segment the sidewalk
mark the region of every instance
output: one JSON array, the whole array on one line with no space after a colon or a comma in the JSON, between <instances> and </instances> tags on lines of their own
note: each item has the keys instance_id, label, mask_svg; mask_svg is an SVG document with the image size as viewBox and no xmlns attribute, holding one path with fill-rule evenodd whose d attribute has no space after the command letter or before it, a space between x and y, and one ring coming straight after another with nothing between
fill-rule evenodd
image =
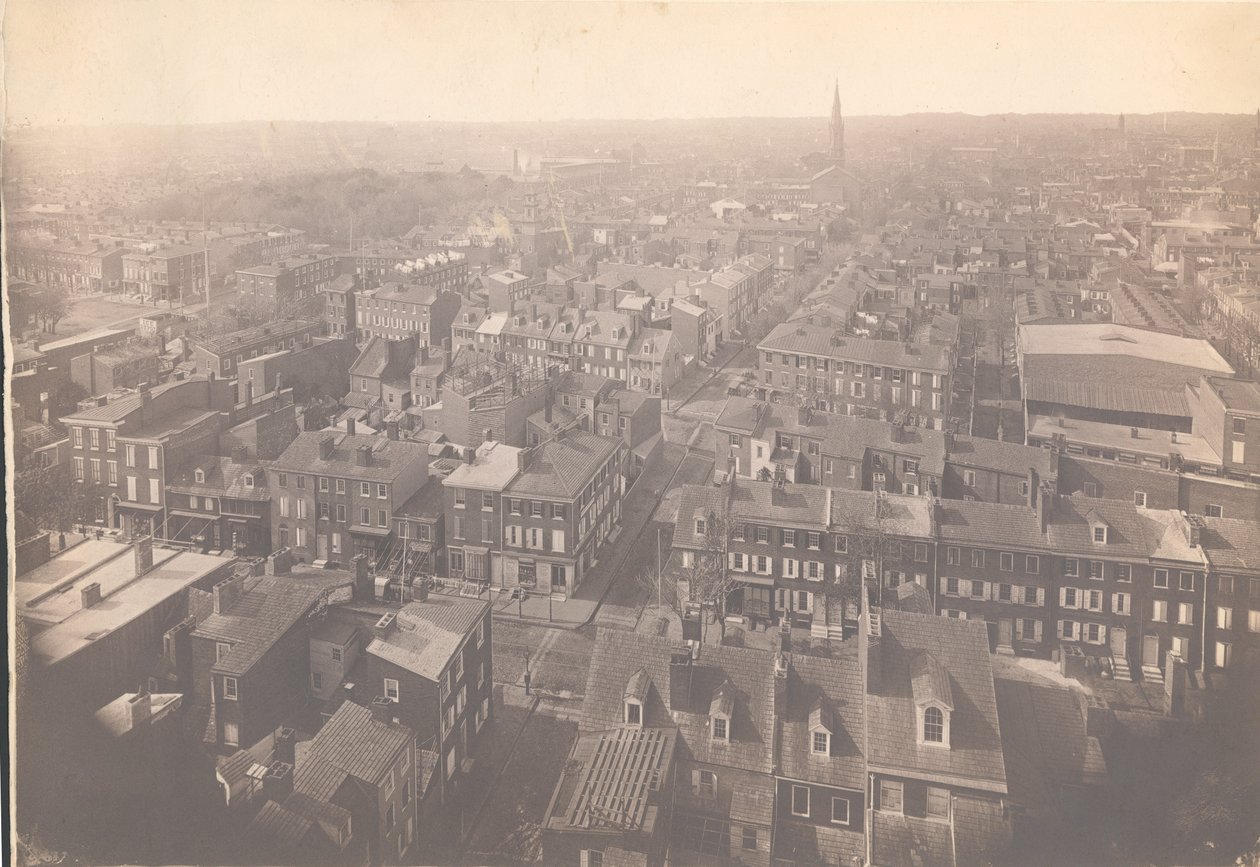
<instances>
[{"instance_id":1,"label":"sidewalk","mask_svg":"<svg viewBox=\"0 0 1260 867\"><path fill-rule=\"evenodd\" d=\"M511 599L511 592L497 593L492 597L494 616L501 619L575 630L591 621L615 581L622 573L625 561L687 453L681 445L666 443L661 459L656 466L639 477L623 500L620 526L601 551L597 560L573 596L563 601L556 601L545 595L537 595L523 601Z\"/></svg>"}]
</instances>

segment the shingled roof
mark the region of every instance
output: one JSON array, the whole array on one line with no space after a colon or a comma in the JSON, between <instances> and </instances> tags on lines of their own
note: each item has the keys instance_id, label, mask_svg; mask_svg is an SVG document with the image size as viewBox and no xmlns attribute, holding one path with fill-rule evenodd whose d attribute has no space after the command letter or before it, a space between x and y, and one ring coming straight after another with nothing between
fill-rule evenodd
<instances>
[{"instance_id":1,"label":"shingled roof","mask_svg":"<svg viewBox=\"0 0 1260 867\"><path fill-rule=\"evenodd\" d=\"M780 763L782 775L796 779L859 790L863 789L865 772L863 739L864 716L862 680L854 642L846 642L839 653L829 658L799 655L792 658L787 677L785 707L780 711L781 733ZM811 728L815 722L823 724L830 732L830 752L825 756L814 754L811 748Z\"/></svg>"},{"instance_id":2,"label":"shingled roof","mask_svg":"<svg viewBox=\"0 0 1260 867\"><path fill-rule=\"evenodd\" d=\"M594 477L598 470L619 447L622 440L578 431L567 431L562 436L548 440L531 449L526 468L515 477L505 490L512 495L533 495L568 498L576 497Z\"/></svg>"}]
</instances>

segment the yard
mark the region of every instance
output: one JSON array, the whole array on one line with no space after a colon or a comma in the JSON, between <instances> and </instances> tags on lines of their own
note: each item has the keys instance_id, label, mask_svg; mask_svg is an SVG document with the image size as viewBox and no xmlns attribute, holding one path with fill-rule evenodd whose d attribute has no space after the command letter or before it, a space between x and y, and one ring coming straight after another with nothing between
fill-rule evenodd
<instances>
[{"instance_id":1,"label":"yard","mask_svg":"<svg viewBox=\"0 0 1260 867\"><path fill-rule=\"evenodd\" d=\"M552 693L569 693L578 697L585 693L588 664L593 640L583 632L512 623L497 619L494 626L494 678L497 683L521 685L528 655L531 678L531 688Z\"/></svg>"},{"instance_id":2,"label":"yard","mask_svg":"<svg viewBox=\"0 0 1260 867\"><path fill-rule=\"evenodd\" d=\"M468 864L508 865L540 862L542 856L540 826L552 794L577 733L576 723L536 712L528 721L507 765L482 809L463 860Z\"/></svg>"},{"instance_id":3,"label":"yard","mask_svg":"<svg viewBox=\"0 0 1260 867\"><path fill-rule=\"evenodd\" d=\"M150 314L158 310L167 310L166 304L159 307L120 301L118 296L98 296L81 297L73 301L66 316L56 324L56 335L50 335L44 339L53 340L72 336L109 325L124 319Z\"/></svg>"}]
</instances>

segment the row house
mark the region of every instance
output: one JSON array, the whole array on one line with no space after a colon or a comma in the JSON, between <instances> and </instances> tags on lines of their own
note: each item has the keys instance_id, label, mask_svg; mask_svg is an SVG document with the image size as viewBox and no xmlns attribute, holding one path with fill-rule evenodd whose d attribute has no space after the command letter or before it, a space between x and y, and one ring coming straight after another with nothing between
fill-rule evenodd
<instances>
[{"instance_id":1,"label":"row house","mask_svg":"<svg viewBox=\"0 0 1260 867\"><path fill-rule=\"evenodd\" d=\"M369 337L349 369L351 390L343 400L343 404L363 409L382 408L387 412L406 410L411 404L413 383L411 377L415 363L417 344L415 336L393 339L377 336Z\"/></svg>"},{"instance_id":2,"label":"row house","mask_svg":"<svg viewBox=\"0 0 1260 867\"><path fill-rule=\"evenodd\" d=\"M1036 720L1018 712L1018 701L1001 703L984 630L974 624L863 603L858 637L839 656L823 657L713 645L676 645L654 636L628 644L606 629L597 635L577 737L543 819L542 845L546 862L573 867L605 863L726 863L738 865L980 863L1019 849L1009 807L1029 805L1040 786L1095 784L1106 777L1099 746L1085 731L1085 717L1064 689L1051 691L1063 713L1061 734L1076 756L1089 756L1088 769L1028 761L1028 779L1007 776L1006 741L1022 744L1035 735ZM610 810L607 801L629 806Z\"/></svg>"},{"instance_id":3,"label":"row house","mask_svg":"<svg viewBox=\"0 0 1260 867\"><path fill-rule=\"evenodd\" d=\"M1260 538L1257 522L1225 518L1193 518L1200 529L1200 544L1208 565L1207 594L1204 637L1206 651L1211 667L1223 671L1235 666L1250 667L1260 662Z\"/></svg>"},{"instance_id":4,"label":"row house","mask_svg":"<svg viewBox=\"0 0 1260 867\"><path fill-rule=\"evenodd\" d=\"M313 431L300 434L267 469L267 485L272 494L271 505L272 547L291 549L296 560L320 564L346 561L362 552L375 564L385 557L393 542L394 514L422 488L428 476L428 450L425 444L346 432Z\"/></svg>"},{"instance_id":5,"label":"row house","mask_svg":"<svg viewBox=\"0 0 1260 867\"><path fill-rule=\"evenodd\" d=\"M61 418L70 438L70 459L76 481L91 487L89 512L82 519L121 530L128 536L167 534L166 479L176 477L202 455L216 451L219 433L227 428L234 408L232 383L216 378L212 372L207 378L198 377L155 387L142 386L138 393L74 412Z\"/></svg>"},{"instance_id":6,"label":"row house","mask_svg":"<svg viewBox=\"0 0 1260 867\"><path fill-rule=\"evenodd\" d=\"M334 598L349 597L354 581L345 575L292 574L290 553L282 550L268 557L263 575L253 575L248 569L213 586L212 610L192 627L191 633L192 689L190 713L193 729L204 743L219 751L250 747L274 731L294 708L305 702L309 672L310 612Z\"/></svg>"},{"instance_id":7,"label":"row house","mask_svg":"<svg viewBox=\"0 0 1260 867\"><path fill-rule=\"evenodd\" d=\"M685 368L681 345L671 330L649 329L641 330L632 340L629 355L628 378L623 380L631 389L659 396L667 397L673 387L684 376Z\"/></svg>"},{"instance_id":8,"label":"row house","mask_svg":"<svg viewBox=\"0 0 1260 867\"><path fill-rule=\"evenodd\" d=\"M335 277L322 288L323 306L322 311L325 333L331 337L347 339L357 342L358 324L359 315L356 311L358 282L353 275L342 274Z\"/></svg>"},{"instance_id":9,"label":"row house","mask_svg":"<svg viewBox=\"0 0 1260 867\"><path fill-rule=\"evenodd\" d=\"M491 322L492 313L488 307L471 303L464 299L452 325L452 341L451 346L453 353L467 347L487 352L497 351L499 347L499 333L506 319L502 318L496 319L497 329Z\"/></svg>"},{"instance_id":10,"label":"row house","mask_svg":"<svg viewBox=\"0 0 1260 867\"><path fill-rule=\"evenodd\" d=\"M195 372L210 372L225 378L235 378L238 365L245 361L285 350L310 346L314 338L320 335L322 324L316 321L294 319L274 321L264 325L253 326L224 334L193 340L190 358Z\"/></svg>"},{"instance_id":11,"label":"row house","mask_svg":"<svg viewBox=\"0 0 1260 867\"><path fill-rule=\"evenodd\" d=\"M491 603L485 599L435 594L424 596L380 617L372 626L360 662L364 679L372 691L388 702L388 715L414 732L415 740L436 755L434 790L438 802L448 801L459 792L479 748L485 724L493 718L493 653Z\"/></svg>"},{"instance_id":12,"label":"row house","mask_svg":"<svg viewBox=\"0 0 1260 867\"><path fill-rule=\"evenodd\" d=\"M834 329L805 323L785 323L776 327L758 346L761 389L767 397L792 397L810 402L813 408L942 430L949 416L953 361L949 348L898 342L862 339L840 335Z\"/></svg>"},{"instance_id":13,"label":"row house","mask_svg":"<svg viewBox=\"0 0 1260 867\"><path fill-rule=\"evenodd\" d=\"M301 256L237 270L235 275L240 301L253 302L271 309L276 309L283 305L312 298L328 290L337 275L337 265L335 257L329 255L308 254Z\"/></svg>"},{"instance_id":14,"label":"row house","mask_svg":"<svg viewBox=\"0 0 1260 867\"><path fill-rule=\"evenodd\" d=\"M629 383L630 357L634 351L640 332L639 320L635 316L608 311L586 311L579 309L572 344L570 368L577 371L596 374Z\"/></svg>"},{"instance_id":15,"label":"row house","mask_svg":"<svg viewBox=\"0 0 1260 867\"><path fill-rule=\"evenodd\" d=\"M728 611L753 623L788 623L808 628L818 637L839 637L857 618L858 589L864 585L879 589L911 582L929 587L934 577L932 511L928 499L869 492L838 492L818 486L732 479L722 487L683 486L672 543L678 553L669 568L684 579L700 558L718 557L738 586L728 601Z\"/></svg>"},{"instance_id":16,"label":"row house","mask_svg":"<svg viewBox=\"0 0 1260 867\"><path fill-rule=\"evenodd\" d=\"M568 368L573 350L572 344L582 312L581 308L567 308L561 305L544 302L530 301L513 303L500 334L500 346L507 359L517 367L527 367L540 373Z\"/></svg>"},{"instance_id":17,"label":"row house","mask_svg":"<svg viewBox=\"0 0 1260 867\"><path fill-rule=\"evenodd\" d=\"M241 556L262 556L270 552L272 541L270 495L265 471L259 462L220 456L197 456L180 474L169 476L166 483L166 503L167 507L166 538L206 550L230 550Z\"/></svg>"},{"instance_id":18,"label":"row house","mask_svg":"<svg viewBox=\"0 0 1260 867\"><path fill-rule=\"evenodd\" d=\"M363 706L347 700L336 709L312 740L302 742L300 751L286 743L282 758L273 759L261 789L265 801L253 817L245 835L252 855L269 863L371 864L405 864L413 856L424 790L422 751L411 729L390 719L387 705Z\"/></svg>"},{"instance_id":19,"label":"row house","mask_svg":"<svg viewBox=\"0 0 1260 867\"><path fill-rule=\"evenodd\" d=\"M520 449L489 441L478 449L470 462L457 467L443 482L447 490L447 558L450 576L505 587L519 587L568 596L579 587L620 521L627 448L621 440L569 429L533 448Z\"/></svg>"},{"instance_id":20,"label":"row house","mask_svg":"<svg viewBox=\"0 0 1260 867\"><path fill-rule=\"evenodd\" d=\"M450 366L451 354L447 348L432 348L426 344L417 347L410 376L411 394L411 405L420 408L430 407L440 401L446 372Z\"/></svg>"},{"instance_id":21,"label":"row house","mask_svg":"<svg viewBox=\"0 0 1260 867\"><path fill-rule=\"evenodd\" d=\"M59 243L47 245L14 242L9 244L7 266L9 275L16 279L63 288L72 292L93 293L118 291L123 281L123 258L126 251L120 246L87 245Z\"/></svg>"},{"instance_id":22,"label":"row house","mask_svg":"<svg viewBox=\"0 0 1260 867\"><path fill-rule=\"evenodd\" d=\"M146 300L156 302L185 303L203 297L213 275L208 272L208 248L196 248L185 245L175 245L154 249L145 249L154 245L145 245L140 249L127 252L122 257L122 288L129 294L138 294Z\"/></svg>"},{"instance_id":23,"label":"row house","mask_svg":"<svg viewBox=\"0 0 1260 867\"><path fill-rule=\"evenodd\" d=\"M375 286L385 281L404 277L410 282L441 290L461 291L468 282L468 263L463 253L452 251L418 256L415 250L383 244L365 244L360 247L333 253L337 261L337 273L355 275L364 285Z\"/></svg>"},{"instance_id":24,"label":"row house","mask_svg":"<svg viewBox=\"0 0 1260 867\"><path fill-rule=\"evenodd\" d=\"M1137 666L1148 679L1161 680L1165 654L1171 650L1196 668L1204 666L1205 567L1197 529L1175 510L1140 509L1123 502L1059 497L1043 489L1036 511L1015 506L961 501L942 501L938 513L937 610L950 617L986 620L995 650L1045 656L1058 646L1072 646L1086 656L1111 657L1119 676L1131 678Z\"/></svg>"},{"instance_id":25,"label":"row house","mask_svg":"<svg viewBox=\"0 0 1260 867\"><path fill-rule=\"evenodd\" d=\"M462 299L457 291L429 286L397 283L392 282L357 294L355 304L355 316L357 340L361 345L375 336L390 340L413 339L420 345L440 347L451 337L451 326L461 309Z\"/></svg>"}]
</instances>

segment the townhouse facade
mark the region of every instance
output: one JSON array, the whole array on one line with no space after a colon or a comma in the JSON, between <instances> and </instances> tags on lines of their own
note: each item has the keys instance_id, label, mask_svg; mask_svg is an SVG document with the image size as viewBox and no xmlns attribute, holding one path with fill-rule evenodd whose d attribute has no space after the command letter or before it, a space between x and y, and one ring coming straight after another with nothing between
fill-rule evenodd
<instances>
[{"instance_id":1,"label":"townhouse facade","mask_svg":"<svg viewBox=\"0 0 1260 867\"><path fill-rule=\"evenodd\" d=\"M287 349L291 350L310 346L314 338L319 336L322 329L321 322L295 319L277 321L211 337L201 338L193 341L190 357L194 371L201 373L211 372L225 378L236 378L238 367L242 362Z\"/></svg>"},{"instance_id":2,"label":"townhouse facade","mask_svg":"<svg viewBox=\"0 0 1260 867\"><path fill-rule=\"evenodd\" d=\"M390 340L413 339L420 345L441 348L451 336L451 326L462 306L462 299L456 290L425 285L417 285L391 282L357 294L355 304L355 317L357 340L361 344L374 337Z\"/></svg>"},{"instance_id":3,"label":"townhouse facade","mask_svg":"<svg viewBox=\"0 0 1260 867\"><path fill-rule=\"evenodd\" d=\"M236 270L235 277L240 299L244 302L252 302L273 310L287 304L313 298L331 287L337 275L337 261L332 255L307 254L264 265L258 265Z\"/></svg>"}]
</instances>

